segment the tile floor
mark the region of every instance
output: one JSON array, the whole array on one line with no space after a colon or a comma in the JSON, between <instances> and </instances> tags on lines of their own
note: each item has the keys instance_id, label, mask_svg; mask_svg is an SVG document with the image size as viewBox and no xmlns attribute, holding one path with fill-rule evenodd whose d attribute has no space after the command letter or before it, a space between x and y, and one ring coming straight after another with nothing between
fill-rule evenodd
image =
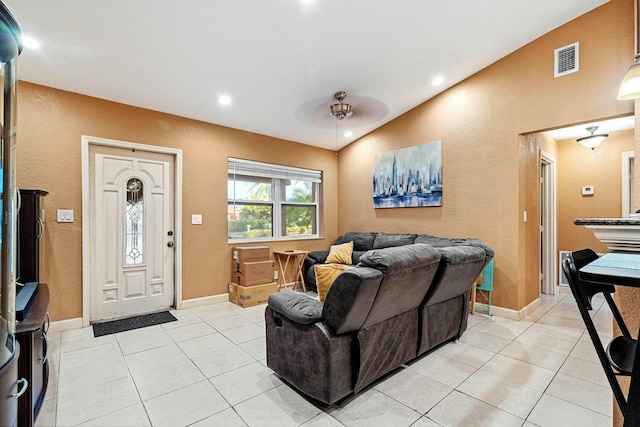
<instances>
[{"instance_id":1,"label":"tile floor","mask_svg":"<svg viewBox=\"0 0 640 427\"><path fill-rule=\"evenodd\" d=\"M64 332L49 338L51 372L48 392L36 425L41 426L307 426L412 426L416 427L439 426L611 426L612 404L611 393L571 295L559 294L554 297L544 297L541 307L522 322L478 313L470 317L468 330L458 342L451 343L399 370L355 397L328 408L317 407L281 381L265 364L264 306L243 309L228 302L173 312L179 321L94 339L91 328ZM599 330L611 331L611 314L599 299L594 306L594 319Z\"/></svg>"}]
</instances>

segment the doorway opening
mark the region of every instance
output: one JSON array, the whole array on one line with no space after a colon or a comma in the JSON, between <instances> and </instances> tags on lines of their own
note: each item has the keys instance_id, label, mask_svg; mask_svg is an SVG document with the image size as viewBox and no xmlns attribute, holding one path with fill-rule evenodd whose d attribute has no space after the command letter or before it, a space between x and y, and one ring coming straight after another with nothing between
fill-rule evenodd
<instances>
[{"instance_id":1,"label":"doorway opening","mask_svg":"<svg viewBox=\"0 0 640 427\"><path fill-rule=\"evenodd\" d=\"M540 291L544 294L553 294L561 283L562 275L559 271L559 259L562 254L585 247L593 247L593 233L585 233L583 229L577 230L572 222L577 218L602 217L602 208L606 205L608 217L627 216L632 212L634 180L633 174L634 152L629 150L633 145L633 138L631 130L635 127L635 119L632 115L559 128L533 134L539 135L540 183L539 191L540 211L540 236L539 249ZM619 159L622 152L622 186L621 190L622 200L621 212L611 210L612 204L605 205L597 200L612 187L612 181L619 181L619 173L611 161L614 157ZM600 147L590 150L577 144L576 139L588 135L586 128L591 126L599 126L598 132L610 135ZM595 196L585 191L584 186L593 188L594 183L597 189ZM602 172L616 170L615 175L607 175ZM608 167L601 167L602 162L607 162ZM600 170L600 174L590 172Z\"/></svg>"}]
</instances>

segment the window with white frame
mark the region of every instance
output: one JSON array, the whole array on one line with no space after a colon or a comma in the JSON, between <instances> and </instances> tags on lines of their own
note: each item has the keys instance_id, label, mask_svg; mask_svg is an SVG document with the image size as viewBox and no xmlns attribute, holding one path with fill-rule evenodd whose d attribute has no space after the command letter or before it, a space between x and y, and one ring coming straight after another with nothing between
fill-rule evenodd
<instances>
[{"instance_id":1,"label":"window with white frame","mask_svg":"<svg viewBox=\"0 0 640 427\"><path fill-rule=\"evenodd\" d=\"M228 241L284 240L288 239L317 237L319 229L322 175L321 171L293 167L232 158L228 158Z\"/></svg>"}]
</instances>

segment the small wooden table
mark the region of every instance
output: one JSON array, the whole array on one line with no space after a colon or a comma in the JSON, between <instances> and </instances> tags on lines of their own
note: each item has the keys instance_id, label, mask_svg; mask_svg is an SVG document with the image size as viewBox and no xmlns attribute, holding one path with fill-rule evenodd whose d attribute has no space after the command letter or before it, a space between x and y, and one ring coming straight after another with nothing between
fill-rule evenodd
<instances>
[{"instance_id":1,"label":"small wooden table","mask_svg":"<svg viewBox=\"0 0 640 427\"><path fill-rule=\"evenodd\" d=\"M474 315L475 313L476 295L477 289L477 285L482 283L482 276L480 275L478 279L473 283L471 291L470 300L470 314Z\"/></svg>"},{"instance_id":2,"label":"small wooden table","mask_svg":"<svg viewBox=\"0 0 640 427\"><path fill-rule=\"evenodd\" d=\"M278 292L284 285L284 290L287 291L287 285L292 284L292 290L295 289L298 279L299 279L304 292L306 292L306 288L302 271L305 258L310 251L296 250L288 250L284 251L273 251L274 257L276 258L279 269ZM292 264L294 272L294 276L292 281L288 281L286 277L286 273L290 263Z\"/></svg>"}]
</instances>

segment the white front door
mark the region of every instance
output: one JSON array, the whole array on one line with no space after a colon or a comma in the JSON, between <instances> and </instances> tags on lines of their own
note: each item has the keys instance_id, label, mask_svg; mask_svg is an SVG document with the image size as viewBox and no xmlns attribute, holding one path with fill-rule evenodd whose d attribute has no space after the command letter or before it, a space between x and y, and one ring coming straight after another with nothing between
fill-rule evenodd
<instances>
[{"instance_id":1,"label":"white front door","mask_svg":"<svg viewBox=\"0 0 640 427\"><path fill-rule=\"evenodd\" d=\"M91 145L89 153L91 231L90 229L90 322L124 317L152 312L168 308L174 305L174 272L175 264L174 241L174 159L172 155L120 148Z\"/></svg>"}]
</instances>

